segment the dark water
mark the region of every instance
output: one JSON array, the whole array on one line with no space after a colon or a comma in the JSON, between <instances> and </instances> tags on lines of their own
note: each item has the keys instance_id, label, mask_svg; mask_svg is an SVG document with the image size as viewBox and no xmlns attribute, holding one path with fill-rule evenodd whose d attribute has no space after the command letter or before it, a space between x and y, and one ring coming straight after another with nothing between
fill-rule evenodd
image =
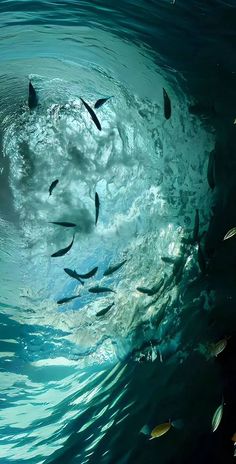
<instances>
[{"instance_id":1,"label":"dark water","mask_svg":"<svg viewBox=\"0 0 236 464\"><path fill-rule=\"evenodd\" d=\"M227 231L236 225L235 195L236 112L236 65L235 46L236 4L232 1L128 1L32 1L0 1L0 107L1 173L0 192L1 218L0 251L1 268L0 361L0 463L45 463L148 464L227 463L233 462L234 447L231 438L236 431L235 310L235 239L222 240ZM77 223L74 246L66 256L52 259L51 255L71 242L73 231L53 225L48 221L68 221ZM150 429L170 419L174 425L166 435L152 441L140 431L145 424ZM80 96L92 106L100 98L112 97L96 111L103 130L98 131L81 101ZM84 286L64 273L66 267L84 274L96 266L99 270ZM39 105L30 112L27 103L29 78L36 89ZM224 397L223 419L216 432L212 433L212 416ZM165 119L163 107L163 86L171 98L172 118ZM200 216L199 243L188 243L193 233L196 208ZM218 357L212 356L212 344L227 337L227 347ZM98 295L88 292L89 288L98 285L109 287L116 292ZM94 200L95 190L100 196L100 213L96 228ZM108 277L102 276L107 267L125 261L124 265ZM58 299L78 294L82 296L65 305L57 306ZM154 288L152 296L139 292L136 287ZM60 179L50 198L48 189L54 179ZM95 314L114 302L112 308L100 318ZM165 263L160 257L173 258L174 264Z\"/></svg>"}]
</instances>

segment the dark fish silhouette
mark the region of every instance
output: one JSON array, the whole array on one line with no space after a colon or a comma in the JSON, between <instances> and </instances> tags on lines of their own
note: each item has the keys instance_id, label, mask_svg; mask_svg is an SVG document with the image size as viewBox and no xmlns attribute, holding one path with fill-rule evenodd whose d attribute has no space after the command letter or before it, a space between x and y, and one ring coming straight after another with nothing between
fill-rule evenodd
<instances>
[{"instance_id":1,"label":"dark fish silhouette","mask_svg":"<svg viewBox=\"0 0 236 464\"><path fill-rule=\"evenodd\" d=\"M174 264L176 260L176 258L166 257L161 257L161 260L166 263L169 264Z\"/></svg>"},{"instance_id":2,"label":"dark fish silhouette","mask_svg":"<svg viewBox=\"0 0 236 464\"><path fill-rule=\"evenodd\" d=\"M98 287L93 287L88 290L91 293L100 293L111 292L116 293L115 291L109 288L105 287L100 287L96 286Z\"/></svg>"},{"instance_id":3,"label":"dark fish silhouette","mask_svg":"<svg viewBox=\"0 0 236 464\"><path fill-rule=\"evenodd\" d=\"M52 192L58 183L60 181L57 179L55 180L51 183L51 184L49 188L49 197L52 193Z\"/></svg>"},{"instance_id":4,"label":"dark fish silhouette","mask_svg":"<svg viewBox=\"0 0 236 464\"><path fill-rule=\"evenodd\" d=\"M95 194L95 217L96 215L95 220L95 224L96 226L99 214L99 210L100 204L99 197L96 191Z\"/></svg>"},{"instance_id":5,"label":"dark fish silhouette","mask_svg":"<svg viewBox=\"0 0 236 464\"><path fill-rule=\"evenodd\" d=\"M169 119L171 116L171 102L167 93L165 89L163 88L164 107L164 115L166 119Z\"/></svg>"},{"instance_id":6,"label":"dark fish silhouette","mask_svg":"<svg viewBox=\"0 0 236 464\"><path fill-rule=\"evenodd\" d=\"M82 102L86 108L95 124L98 129L101 130L101 125L95 113L91 107L81 98L80 98Z\"/></svg>"},{"instance_id":7,"label":"dark fish silhouette","mask_svg":"<svg viewBox=\"0 0 236 464\"><path fill-rule=\"evenodd\" d=\"M137 287L137 290L142 293L149 295L147 296L152 296L152 289L147 288L143 287Z\"/></svg>"},{"instance_id":8,"label":"dark fish silhouette","mask_svg":"<svg viewBox=\"0 0 236 464\"><path fill-rule=\"evenodd\" d=\"M213 190L215 186L215 152L216 151L212 150L209 155L208 166L207 173L207 177L208 183L211 189Z\"/></svg>"},{"instance_id":9,"label":"dark fish silhouette","mask_svg":"<svg viewBox=\"0 0 236 464\"><path fill-rule=\"evenodd\" d=\"M64 271L71 277L77 280L83 285L84 285L84 283L80 278L76 271L74 269L74 271L68 268L64 268Z\"/></svg>"},{"instance_id":10,"label":"dark fish silhouette","mask_svg":"<svg viewBox=\"0 0 236 464\"><path fill-rule=\"evenodd\" d=\"M193 233L192 242L194 243L198 242L199 238L199 213L198 209L196 209L195 218Z\"/></svg>"},{"instance_id":11,"label":"dark fish silhouette","mask_svg":"<svg viewBox=\"0 0 236 464\"><path fill-rule=\"evenodd\" d=\"M108 268L104 273L104 274L102 275L107 276L113 273L123 266L126 262L127 261L125 258L125 260L113 266L108 267Z\"/></svg>"},{"instance_id":12,"label":"dark fish silhouette","mask_svg":"<svg viewBox=\"0 0 236 464\"><path fill-rule=\"evenodd\" d=\"M49 223L65 227L76 227L77 225L73 223L67 222L49 222Z\"/></svg>"},{"instance_id":13,"label":"dark fish silhouette","mask_svg":"<svg viewBox=\"0 0 236 464\"><path fill-rule=\"evenodd\" d=\"M164 278L162 278L158 283L151 288L141 287L137 287L137 290L142 293L149 295L147 296L152 296L156 294L161 288L164 282Z\"/></svg>"},{"instance_id":14,"label":"dark fish silhouette","mask_svg":"<svg viewBox=\"0 0 236 464\"><path fill-rule=\"evenodd\" d=\"M30 80L29 82L28 100L28 105L31 110L36 108L38 103L38 98L35 90Z\"/></svg>"},{"instance_id":15,"label":"dark fish silhouette","mask_svg":"<svg viewBox=\"0 0 236 464\"><path fill-rule=\"evenodd\" d=\"M80 297L80 295L76 295L76 296L69 297L58 300L57 303L58 305L67 303L76 298Z\"/></svg>"},{"instance_id":16,"label":"dark fish silhouette","mask_svg":"<svg viewBox=\"0 0 236 464\"><path fill-rule=\"evenodd\" d=\"M199 242L198 247L198 262L200 269L203 275L204 273L205 275L207 268L206 261L200 244Z\"/></svg>"},{"instance_id":17,"label":"dark fish silhouette","mask_svg":"<svg viewBox=\"0 0 236 464\"><path fill-rule=\"evenodd\" d=\"M73 244L75 235L73 235L73 238L70 244L66 247L58 251L51 255L51 257L59 257L65 255L71 248Z\"/></svg>"},{"instance_id":18,"label":"dark fish silhouette","mask_svg":"<svg viewBox=\"0 0 236 464\"><path fill-rule=\"evenodd\" d=\"M115 303L113 302L112 304L108 305L108 306L97 313L96 312L96 317L99 317L104 315L113 307Z\"/></svg>"},{"instance_id":19,"label":"dark fish silhouette","mask_svg":"<svg viewBox=\"0 0 236 464\"><path fill-rule=\"evenodd\" d=\"M107 97L109 98L102 98L97 100L94 106L95 110L96 109L102 106L105 102L111 98L112 97Z\"/></svg>"},{"instance_id":20,"label":"dark fish silhouette","mask_svg":"<svg viewBox=\"0 0 236 464\"><path fill-rule=\"evenodd\" d=\"M93 268L92 270L85 274L78 274L79 277L83 279L87 279L93 277L96 273L98 269L98 267Z\"/></svg>"}]
</instances>

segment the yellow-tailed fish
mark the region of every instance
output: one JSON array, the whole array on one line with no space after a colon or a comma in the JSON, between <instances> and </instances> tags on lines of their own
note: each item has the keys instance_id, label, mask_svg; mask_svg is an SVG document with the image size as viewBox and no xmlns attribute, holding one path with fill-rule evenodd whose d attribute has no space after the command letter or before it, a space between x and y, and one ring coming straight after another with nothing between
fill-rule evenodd
<instances>
[{"instance_id":1,"label":"yellow-tailed fish","mask_svg":"<svg viewBox=\"0 0 236 464\"><path fill-rule=\"evenodd\" d=\"M223 415L223 411L224 401L222 398L222 403L218 407L215 412L212 419L212 432L215 432L219 426Z\"/></svg>"},{"instance_id":2,"label":"yellow-tailed fish","mask_svg":"<svg viewBox=\"0 0 236 464\"><path fill-rule=\"evenodd\" d=\"M154 428L151 432L151 438L150 436L149 440L160 437L165 434L169 431L172 425L170 419L169 422L166 422L159 425Z\"/></svg>"},{"instance_id":3,"label":"yellow-tailed fish","mask_svg":"<svg viewBox=\"0 0 236 464\"><path fill-rule=\"evenodd\" d=\"M225 234L227 235L225 235L223 240L225 240L233 237L236 233L236 227L235 227L231 229Z\"/></svg>"}]
</instances>

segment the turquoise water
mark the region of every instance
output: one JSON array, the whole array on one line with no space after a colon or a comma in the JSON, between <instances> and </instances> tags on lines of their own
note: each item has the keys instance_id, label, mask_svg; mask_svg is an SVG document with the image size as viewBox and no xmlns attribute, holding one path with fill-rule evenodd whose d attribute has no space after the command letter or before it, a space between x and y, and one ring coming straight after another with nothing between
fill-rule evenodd
<instances>
[{"instance_id":1,"label":"turquoise water","mask_svg":"<svg viewBox=\"0 0 236 464\"><path fill-rule=\"evenodd\" d=\"M114 464L151 463L225 463L233 461L233 444L231 437L235 431L235 248L234 239L223 242L223 236L236 222L234 203L235 193L235 32L236 8L233 1L152 1L78 1L18 1L0 2L0 145L1 167L0 197L1 217L0 252L1 267L0 328L0 462L4 464L77 463ZM175 425L165 436L151 441L140 431L146 424L149 429L170 419ZM54 259L51 255L71 243L73 230L50 224L49 221L69 221L77 224L74 244L68 254ZM95 112L103 128L99 132L79 98L93 106L99 98L112 97ZM187 243L193 233L196 209L200 218L200 244L207 270L203 272L198 243ZM84 274L96 266L99 271L83 285L63 272L66 267ZM225 403L222 422L215 434L211 432L213 414L224 396ZM27 103L29 78L36 89L39 105L30 112ZM212 356L210 346L225 337L228 341L227 348L217 357ZM163 87L171 99L172 114L170 119L164 118ZM116 293L92 294L87 289L98 285L112 288ZM95 228L94 192L100 194L99 222ZM214 156L213 170L214 190L209 187L209 155ZM102 276L107 268L124 260L125 264L110 276ZM159 287L152 296L138 291L136 287ZM80 297L64 305L57 305L58 300L80 293ZM114 302L112 308L100 319L95 314ZM55 178L60 181L49 198L48 189ZM171 258L175 264L166 263L161 257Z\"/></svg>"}]
</instances>

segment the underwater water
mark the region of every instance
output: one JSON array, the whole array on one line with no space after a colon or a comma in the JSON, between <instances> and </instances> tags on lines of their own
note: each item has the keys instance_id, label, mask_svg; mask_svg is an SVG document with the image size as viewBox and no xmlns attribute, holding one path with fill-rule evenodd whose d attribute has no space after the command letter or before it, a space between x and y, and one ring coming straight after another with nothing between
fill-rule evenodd
<instances>
[{"instance_id":1,"label":"underwater water","mask_svg":"<svg viewBox=\"0 0 236 464\"><path fill-rule=\"evenodd\" d=\"M1 268L0 325L0 464L50 464L153 464L226 463L235 461L232 437L236 430L236 375L235 360L236 350L235 237L223 241L226 233L236 225L236 35L236 3L232 0L138 0L57 1L1 0L0 5L0 264ZM172 423L168 433L153 440L148 439L153 428L168 421ZM29 80L37 93L37 105L30 110L28 100ZM213 432L214 412L223 404L223 416L217 430ZM68 275L64 268L85 275L97 267L97 271L80 281ZM101 125L100 131L81 98L93 108ZM75 238L69 252L56 258L51 255L69 246ZM95 225L95 192L99 197L98 221ZM95 287L104 287L112 291L99 293L89 292ZM77 227L64 227L50 222L72 222ZM171 105L171 115L167 112L163 88ZM216 344L222 339L226 346L218 354ZM95 110L96 100L109 98ZM58 300L79 296L61 305ZM57 183L50 196L49 188L56 179ZM115 272L105 272L115 265Z\"/></svg>"}]
</instances>

